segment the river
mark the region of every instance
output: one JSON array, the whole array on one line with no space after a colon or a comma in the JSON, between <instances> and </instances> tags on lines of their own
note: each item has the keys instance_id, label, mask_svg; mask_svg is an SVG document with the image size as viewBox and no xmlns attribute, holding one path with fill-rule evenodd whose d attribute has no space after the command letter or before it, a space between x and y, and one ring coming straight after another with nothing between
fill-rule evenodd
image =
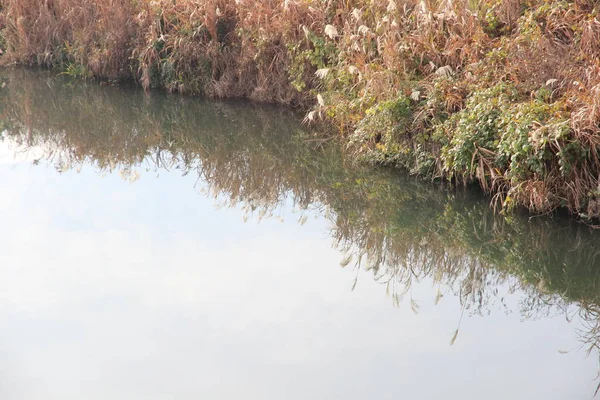
<instances>
[{"instance_id":1,"label":"river","mask_svg":"<svg viewBox=\"0 0 600 400\"><path fill-rule=\"evenodd\" d=\"M452 190L384 169L351 163L335 140L322 140L288 110L236 101L220 102L74 80L38 70L0 70L0 216L0 398L10 400L205 399L591 399L598 385L600 324L600 232L563 215L532 217L519 212L505 217L492 211L489 200L473 189Z\"/></svg>"}]
</instances>

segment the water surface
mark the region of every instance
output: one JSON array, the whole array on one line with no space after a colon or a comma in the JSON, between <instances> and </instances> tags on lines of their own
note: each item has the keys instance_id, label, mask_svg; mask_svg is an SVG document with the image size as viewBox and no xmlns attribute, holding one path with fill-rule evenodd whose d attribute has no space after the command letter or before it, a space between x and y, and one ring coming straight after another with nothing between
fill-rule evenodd
<instances>
[{"instance_id":1,"label":"water surface","mask_svg":"<svg viewBox=\"0 0 600 400\"><path fill-rule=\"evenodd\" d=\"M506 219L494 214L478 193L450 191L371 167L351 165L333 141L320 141L287 110L234 102L223 103L68 80L38 71L6 70L0 73L0 121L3 139L0 145L0 216L0 397L8 399L395 399L590 399L596 389L600 255L600 233L569 219L514 215Z\"/></svg>"}]
</instances>

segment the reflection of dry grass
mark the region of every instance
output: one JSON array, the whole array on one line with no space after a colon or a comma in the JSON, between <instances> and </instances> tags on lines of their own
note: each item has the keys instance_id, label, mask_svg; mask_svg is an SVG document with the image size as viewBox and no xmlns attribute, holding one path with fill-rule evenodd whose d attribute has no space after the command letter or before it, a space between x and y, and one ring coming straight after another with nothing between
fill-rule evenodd
<instances>
[{"instance_id":1,"label":"reflection of dry grass","mask_svg":"<svg viewBox=\"0 0 600 400\"><path fill-rule=\"evenodd\" d=\"M511 273L515 267L542 267L555 261L578 269L587 266L590 270L600 265L593 246L594 238L584 227L570 224L567 232L558 234L539 219L521 226L519 217L508 228L505 222L481 205L465 205L442 189L436 190L402 180L394 183L385 172L367 168L348 169L335 146L324 146L319 152L293 134L304 134L296 119L275 109L220 103L209 103L183 98L158 95L140 96L125 88L106 88L93 84L67 85L59 78L41 78L35 73L15 71L8 78L8 88L3 91L0 117L10 139L24 146L45 148L49 159L56 165L66 169L87 163L107 171L122 170L127 177L144 168L179 168L184 174L195 173L213 186L212 193L230 198L233 203L248 201L249 210L271 207L290 195L302 209L316 202L328 205L335 223L335 238L350 251L342 264L359 263L378 276L388 275L395 269L404 269L396 275L408 274L399 280L408 283L409 277L438 276L456 277L462 275L481 280L491 265ZM476 291L476 283L469 283L473 286L464 293ZM53 87L50 91L38 90L45 85ZM569 251L556 252L555 244ZM540 279L531 278L531 283L536 285ZM556 279L547 279L548 285L552 285Z\"/></svg>"},{"instance_id":2,"label":"reflection of dry grass","mask_svg":"<svg viewBox=\"0 0 600 400\"><path fill-rule=\"evenodd\" d=\"M107 88L92 84L67 85L59 78L42 77L25 71L17 71L9 75L7 89L0 92L0 119L9 139L26 147L43 147L48 159L60 169L76 168L84 164L91 164L101 171L122 171L127 179L134 179L136 171L177 168L184 174L195 174L207 184L210 193L232 205L242 203L247 213L266 218L289 198L301 209L320 207L333 224L332 235L345 254L340 265L366 269L383 284L396 304L406 301L417 312L419 306L410 296L411 284L422 279L431 279L440 289L436 302L449 290L458 295L467 313L486 313L496 306L503 306L500 287L525 291L522 314L530 318L572 304L579 308L583 320L591 324L581 337L590 347L597 348L598 322L596 310L600 301L597 246L599 233L573 221L559 225L543 218L524 220L515 215L507 222L488 209L482 201L473 201L467 194L453 193L393 176L386 171L358 166L348 167L333 140L318 151L301 139L304 133L295 119L277 109L222 103L207 103L187 98L149 94L144 96L124 88ZM39 89L51 85L53 90Z\"/></svg>"},{"instance_id":3,"label":"reflection of dry grass","mask_svg":"<svg viewBox=\"0 0 600 400\"><path fill-rule=\"evenodd\" d=\"M216 192L238 201L243 199L257 206L269 206L280 201L286 192L292 191L297 201L305 205L314 201L314 194L304 189L317 171L307 174L286 174L297 160L308 159L311 148L296 146L289 136L302 130L296 119L287 112L281 110L232 104L198 102L183 98L132 95L127 89L104 88L94 85L69 86L57 78L44 80L21 70L9 80L8 91L1 93L7 100L0 109L0 114L12 140L24 146L45 148L49 160L63 170L85 163L93 164L101 171L122 170L128 176L134 166L157 168L178 168L184 173L196 173L208 182L220 182ZM40 91L39 86L47 83L53 87L53 91Z\"/></svg>"}]
</instances>

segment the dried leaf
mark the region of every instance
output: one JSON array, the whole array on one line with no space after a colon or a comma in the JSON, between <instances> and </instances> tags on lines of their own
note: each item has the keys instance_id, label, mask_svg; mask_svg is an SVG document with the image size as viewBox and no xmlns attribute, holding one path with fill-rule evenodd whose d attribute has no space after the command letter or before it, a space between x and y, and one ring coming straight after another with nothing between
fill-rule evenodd
<instances>
[{"instance_id":1,"label":"dried leaf","mask_svg":"<svg viewBox=\"0 0 600 400\"><path fill-rule=\"evenodd\" d=\"M324 31L327 36L331 39L332 39L338 36L338 33L336 28L335 27L335 26L328 24L327 26L326 24Z\"/></svg>"},{"instance_id":2,"label":"dried leaf","mask_svg":"<svg viewBox=\"0 0 600 400\"><path fill-rule=\"evenodd\" d=\"M389 0L389 2L387 8L387 12L392 12L396 10L397 8L397 6L394 0Z\"/></svg>"},{"instance_id":3,"label":"dried leaf","mask_svg":"<svg viewBox=\"0 0 600 400\"><path fill-rule=\"evenodd\" d=\"M321 94L317 94L317 98L318 104L322 107L326 106L325 105L325 103L324 99Z\"/></svg>"},{"instance_id":4,"label":"dried leaf","mask_svg":"<svg viewBox=\"0 0 600 400\"><path fill-rule=\"evenodd\" d=\"M452 76L454 72L451 66L446 65L437 69L435 72L435 74L441 76L448 77Z\"/></svg>"},{"instance_id":5,"label":"dried leaf","mask_svg":"<svg viewBox=\"0 0 600 400\"><path fill-rule=\"evenodd\" d=\"M370 31L371 30L367 27L368 26L362 25L358 28L358 33L364 36L366 36Z\"/></svg>"},{"instance_id":6,"label":"dried leaf","mask_svg":"<svg viewBox=\"0 0 600 400\"><path fill-rule=\"evenodd\" d=\"M322 79L326 77L330 69L328 68L321 68L316 71L315 74L318 78Z\"/></svg>"},{"instance_id":7,"label":"dried leaf","mask_svg":"<svg viewBox=\"0 0 600 400\"><path fill-rule=\"evenodd\" d=\"M419 309L420 307L412 298L411 300L411 308L414 313L417 314L419 313Z\"/></svg>"},{"instance_id":8,"label":"dried leaf","mask_svg":"<svg viewBox=\"0 0 600 400\"><path fill-rule=\"evenodd\" d=\"M346 254L343 259L340 261L340 265L341 267L345 267L349 264L352 259L352 255L350 254Z\"/></svg>"},{"instance_id":9,"label":"dried leaf","mask_svg":"<svg viewBox=\"0 0 600 400\"><path fill-rule=\"evenodd\" d=\"M313 111L308 112L303 121L305 123L314 121L316 118L317 113L313 109Z\"/></svg>"},{"instance_id":10,"label":"dried leaf","mask_svg":"<svg viewBox=\"0 0 600 400\"><path fill-rule=\"evenodd\" d=\"M458 328L454 333L451 339L450 344L451 346L454 345L455 342L457 338L459 332Z\"/></svg>"},{"instance_id":11,"label":"dried leaf","mask_svg":"<svg viewBox=\"0 0 600 400\"><path fill-rule=\"evenodd\" d=\"M308 38L310 33L309 29L304 25L301 26L303 31L306 38Z\"/></svg>"},{"instance_id":12,"label":"dried leaf","mask_svg":"<svg viewBox=\"0 0 600 400\"><path fill-rule=\"evenodd\" d=\"M537 289L541 292L545 292L547 287L546 283L544 279L542 279L538 282Z\"/></svg>"}]
</instances>

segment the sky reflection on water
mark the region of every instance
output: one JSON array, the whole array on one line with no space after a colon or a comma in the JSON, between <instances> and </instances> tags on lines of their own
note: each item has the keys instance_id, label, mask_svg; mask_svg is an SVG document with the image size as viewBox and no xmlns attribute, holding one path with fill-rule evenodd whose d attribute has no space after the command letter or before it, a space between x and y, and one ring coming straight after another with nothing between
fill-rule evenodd
<instances>
[{"instance_id":1,"label":"sky reflection on water","mask_svg":"<svg viewBox=\"0 0 600 400\"><path fill-rule=\"evenodd\" d=\"M522 277L502 279L485 283L495 293L476 316L478 308L463 313L465 299L453 295L430 271L414 278L397 308L372 271L339 266L344 256L334 236L370 246L382 228L384 248L393 255L403 249L401 240L412 240L406 254L413 257L423 247L422 256L464 249L450 239L427 253L421 236L434 240L425 229L405 238L399 227L417 221L420 225L430 217L416 215L429 209L389 209L389 217L363 204L400 207L414 203L408 186L406 204L399 202L394 182L376 176L372 183L343 170L329 156L315 159L283 140L272 149L249 133L217 144L205 154L206 140L190 151L183 149L180 157L193 165L197 150L203 166L186 169L148 167L145 147L136 147L137 136L153 142L151 131L130 136L124 149L103 147L103 135L90 145L85 139L102 130L102 117L87 126L62 121L49 111L48 131L34 132L48 143L20 146L16 142L23 130L5 131L0 147L0 247L0 398L13 400L62 399L366 399L590 399L596 387L597 354L586 357L577 334L581 320L567 322L563 313L524 319L523 303L554 298L535 294L527 280L532 276L550 279L534 265ZM65 100L96 104L101 110L119 110L124 119L107 120L119 126L145 120L140 110L146 102L158 101L159 111L174 106L165 98L144 101L141 93L129 93L132 110L124 109L109 89L91 86ZM442 199L435 223L473 212L473 224L487 221L483 207L461 210L456 201L427 189L414 195ZM25 109L44 116L40 104L62 111L59 101L41 98L36 107L36 79L29 79L30 93L5 102L5 111ZM505 267L501 247L490 252L471 272ZM266 199L277 200L260 222L259 212L248 216L248 207ZM586 287L586 291L563 292L577 301L595 303L595 291ZM81 161L66 168L55 160L62 151ZM397 224L383 227L363 223L404 217ZM193 123L181 141L195 141ZM279 161L279 147L294 155L288 160ZM223 105L219 115L236 115L236 109ZM454 345L449 344L459 321L461 330ZM515 244L534 242L522 232ZM325 218L324 206L331 206L336 217ZM131 183L130 165L141 175ZM208 108L204 120L218 120ZM232 125L242 127L250 112ZM281 186L261 185L260 177ZM435 304L439 290L446 294ZM523 278L521 286L509 284ZM252 119L247 126L261 126ZM581 232L584 241L594 239Z\"/></svg>"}]
</instances>

